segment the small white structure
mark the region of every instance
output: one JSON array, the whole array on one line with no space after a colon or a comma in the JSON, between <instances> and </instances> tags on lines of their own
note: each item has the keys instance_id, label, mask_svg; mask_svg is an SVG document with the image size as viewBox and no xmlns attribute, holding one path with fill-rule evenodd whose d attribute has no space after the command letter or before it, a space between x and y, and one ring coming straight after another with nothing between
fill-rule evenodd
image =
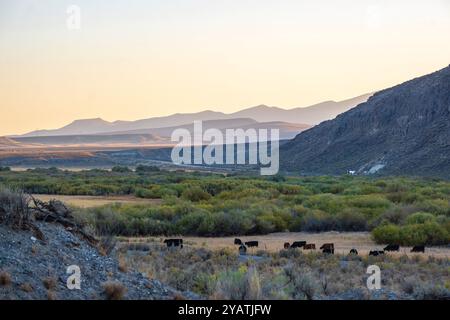
<instances>
[{"instance_id":1,"label":"small white structure","mask_svg":"<svg viewBox=\"0 0 450 320\"><path fill-rule=\"evenodd\" d=\"M352 170L348 170L347 173L348 175L352 175L352 176L356 175L356 171Z\"/></svg>"}]
</instances>

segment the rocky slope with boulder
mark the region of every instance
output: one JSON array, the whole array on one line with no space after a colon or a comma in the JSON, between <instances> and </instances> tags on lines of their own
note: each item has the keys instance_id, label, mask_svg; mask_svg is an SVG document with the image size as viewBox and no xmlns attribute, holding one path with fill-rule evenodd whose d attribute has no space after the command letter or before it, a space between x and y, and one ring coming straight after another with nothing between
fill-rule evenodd
<instances>
[{"instance_id":1,"label":"rocky slope with boulder","mask_svg":"<svg viewBox=\"0 0 450 320\"><path fill-rule=\"evenodd\" d=\"M324 122L317 126L301 133L295 138L281 147L280 154L281 167L286 171L304 174L344 174L350 171L361 174L406 175L433 176L450 178L450 66L441 70L376 93L366 102L340 115L336 119Z\"/></svg>"}]
</instances>

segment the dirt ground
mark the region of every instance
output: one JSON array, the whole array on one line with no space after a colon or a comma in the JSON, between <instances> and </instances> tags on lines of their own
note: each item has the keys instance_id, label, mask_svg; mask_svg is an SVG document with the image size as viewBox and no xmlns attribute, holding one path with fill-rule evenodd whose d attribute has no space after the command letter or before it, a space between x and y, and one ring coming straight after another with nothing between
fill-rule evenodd
<instances>
[{"instance_id":1,"label":"dirt ground","mask_svg":"<svg viewBox=\"0 0 450 320\"><path fill-rule=\"evenodd\" d=\"M48 201L52 199L56 199L61 201L69 205L76 206L84 208L95 207L109 204L118 203L149 204L157 205L161 203L161 199L144 199L126 195L124 196L82 196L60 195L49 195L35 194L34 197L43 201Z\"/></svg>"},{"instance_id":2,"label":"dirt ground","mask_svg":"<svg viewBox=\"0 0 450 320\"><path fill-rule=\"evenodd\" d=\"M292 243L294 241L307 241L307 243L314 243L318 251L322 244L327 243L334 243L336 254L348 254L352 248L356 248L360 255L367 255L370 250L381 250L386 246L373 242L369 232L336 232L310 233L300 232L298 233L289 232L285 233L275 233L266 235L256 236L220 237L213 237L209 238L203 237L182 237L186 246L202 247L214 250L222 248L230 248L238 250L238 246L234 246L234 238L240 238L243 242L254 240L259 241L259 247L249 249L250 254L259 250L265 250L270 252L274 252L283 249L283 244L286 242ZM390 255L400 256L406 254L409 256L418 255L450 258L450 247L426 247L425 254L421 253L410 253L411 247L400 247L400 252L389 252ZM162 242L165 237L150 237L148 238L129 238L129 242Z\"/></svg>"}]
</instances>

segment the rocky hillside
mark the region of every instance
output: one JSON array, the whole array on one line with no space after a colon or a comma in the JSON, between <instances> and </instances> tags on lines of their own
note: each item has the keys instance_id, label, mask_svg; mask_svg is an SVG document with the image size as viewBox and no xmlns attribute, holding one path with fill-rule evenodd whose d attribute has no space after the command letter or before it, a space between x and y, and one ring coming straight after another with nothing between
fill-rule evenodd
<instances>
[{"instance_id":1,"label":"rocky hillside","mask_svg":"<svg viewBox=\"0 0 450 320\"><path fill-rule=\"evenodd\" d=\"M350 169L360 174L367 173L372 174L413 175L450 177L450 67L379 92L374 95L366 102L340 115L336 119L328 121L302 133L281 148L280 155L281 166L284 170L304 174L344 174Z\"/></svg>"},{"instance_id":2,"label":"rocky hillside","mask_svg":"<svg viewBox=\"0 0 450 320\"><path fill-rule=\"evenodd\" d=\"M39 204L40 211L27 207L27 200L20 195L3 190L0 194L0 300L11 299L150 299L198 298L193 294L188 292L179 292L165 285L154 279L149 279L143 274L122 268L115 258L113 253L109 255L105 253L105 247L74 224L66 212L54 209L58 207L65 208L56 202ZM81 272L81 289L68 290L67 279L71 274L67 272L67 266L78 265Z\"/></svg>"}]
</instances>

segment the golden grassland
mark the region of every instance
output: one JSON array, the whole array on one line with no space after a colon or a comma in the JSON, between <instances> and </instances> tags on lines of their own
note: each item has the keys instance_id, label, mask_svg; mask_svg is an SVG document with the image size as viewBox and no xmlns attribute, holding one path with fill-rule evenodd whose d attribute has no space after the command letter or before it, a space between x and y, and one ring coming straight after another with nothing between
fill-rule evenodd
<instances>
[{"instance_id":1,"label":"golden grassland","mask_svg":"<svg viewBox=\"0 0 450 320\"><path fill-rule=\"evenodd\" d=\"M35 194L34 197L40 200L44 201L48 201L54 199L64 202L70 206L74 206L84 208L89 208L98 207L111 204L117 203L128 204L137 204L156 205L161 203L162 199L150 199L138 198L132 195L108 196L91 196L69 195L49 195Z\"/></svg>"}]
</instances>

